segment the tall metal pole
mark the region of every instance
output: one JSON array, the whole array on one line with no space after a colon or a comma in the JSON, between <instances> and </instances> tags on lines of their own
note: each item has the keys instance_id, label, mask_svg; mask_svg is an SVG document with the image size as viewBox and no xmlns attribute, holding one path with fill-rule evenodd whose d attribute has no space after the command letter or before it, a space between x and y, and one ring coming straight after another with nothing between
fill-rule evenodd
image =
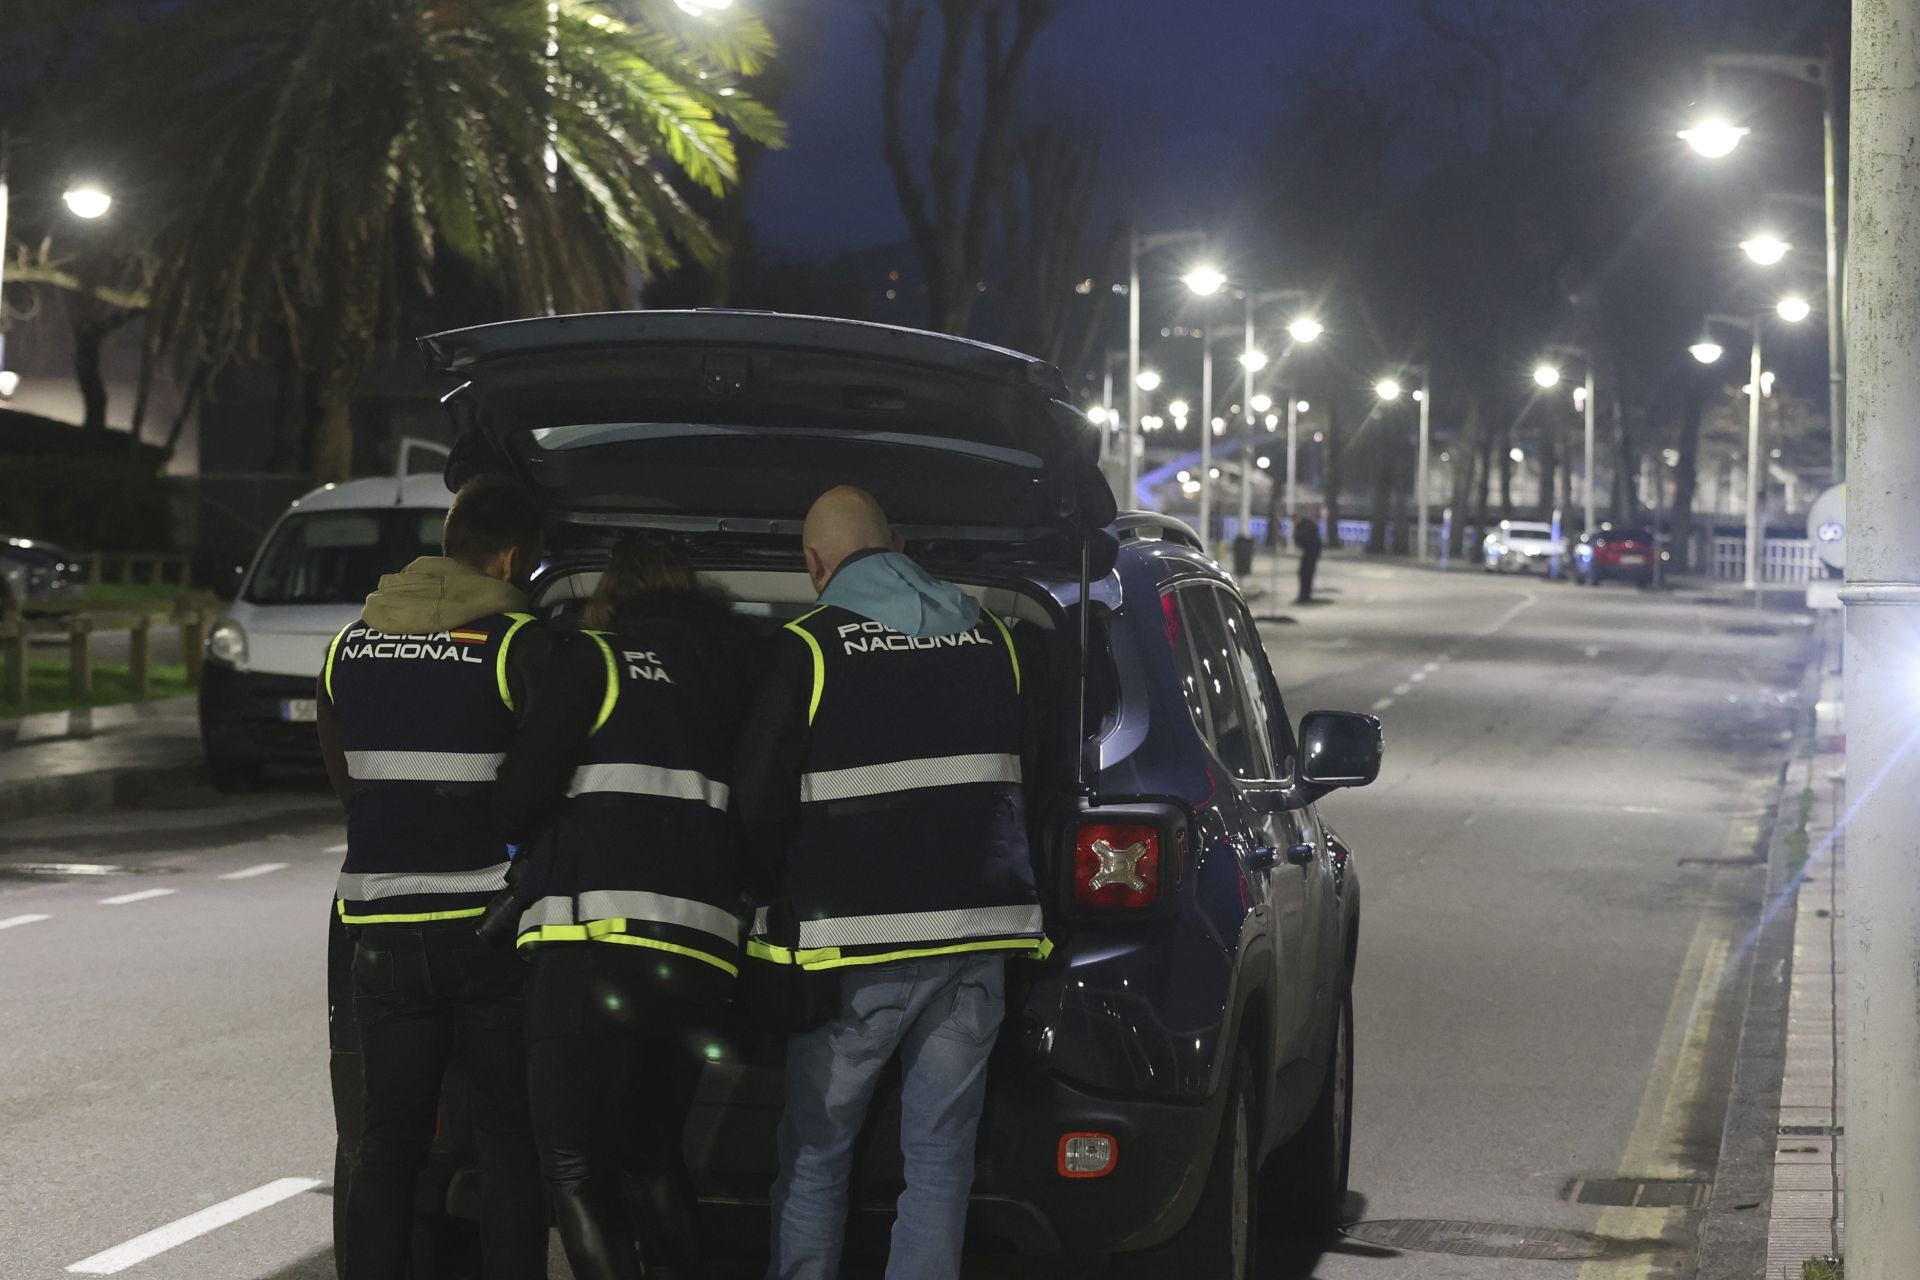
<instances>
[{"instance_id":1,"label":"tall metal pole","mask_svg":"<svg viewBox=\"0 0 1920 1280\"><path fill-rule=\"evenodd\" d=\"M1583 488L1584 532L1591 534L1595 527L1594 497L1595 447L1595 417L1596 407L1594 371L1591 353L1587 352L1585 356L1586 371L1584 385L1584 467Z\"/></svg>"},{"instance_id":2,"label":"tall metal pole","mask_svg":"<svg viewBox=\"0 0 1920 1280\"><path fill-rule=\"evenodd\" d=\"M1202 446L1200 489L1199 531L1204 546L1212 546L1210 524L1212 489L1212 471L1213 365L1210 324L1202 324L1202 385L1200 421Z\"/></svg>"},{"instance_id":3,"label":"tall metal pole","mask_svg":"<svg viewBox=\"0 0 1920 1280\"><path fill-rule=\"evenodd\" d=\"M6 370L5 351L4 275L6 263L9 207L8 164L9 139L6 130L0 128L0 373Z\"/></svg>"},{"instance_id":4,"label":"tall metal pole","mask_svg":"<svg viewBox=\"0 0 1920 1280\"><path fill-rule=\"evenodd\" d=\"M1417 499L1417 559L1422 562L1429 560L1428 535L1428 482L1430 435L1430 407L1433 399L1430 375L1423 371L1419 403L1419 435L1415 484Z\"/></svg>"},{"instance_id":5,"label":"tall metal pole","mask_svg":"<svg viewBox=\"0 0 1920 1280\"><path fill-rule=\"evenodd\" d=\"M1127 417L1124 436L1126 460L1126 491L1120 504L1122 509L1130 509L1137 501L1141 440L1139 435L1140 427L1139 396L1141 309L1139 263L1139 238L1137 230L1129 227L1129 319L1127 393Z\"/></svg>"},{"instance_id":6,"label":"tall metal pole","mask_svg":"<svg viewBox=\"0 0 1920 1280\"><path fill-rule=\"evenodd\" d=\"M1920 699L1911 694L1915 654L1920 651L1920 432L1920 362L1914 359L1914 335L1920 332L1920 274L1912 269L1920 242L1920 36L1920 6L1912 0L1853 0L1851 126L1854 161L1849 205L1848 328L1855 380L1847 435L1850 472L1871 482L1848 485L1845 627L1846 784L1852 809L1845 830L1844 920L1845 1120L1846 1269L1849 1280L1905 1280L1920 1254L1920 1096L1920 1000L1915 999L1915 974L1920 971L1920 876L1914 873L1914 833L1920 829L1920 788L1912 785L1920 740Z\"/></svg>"},{"instance_id":7,"label":"tall metal pole","mask_svg":"<svg viewBox=\"0 0 1920 1280\"><path fill-rule=\"evenodd\" d=\"M1824 200L1825 216L1829 373L1830 449L1834 484L1845 480L1846 460L1845 411L1845 329L1846 307L1841 285L1835 158L1835 94L1833 65L1829 62L1823 75L1824 107Z\"/></svg>"},{"instance_id":8,"label":"tall metal pole","mask_svg":"<svg viewBox=\"0 0 1920 1280\"><path fill-rule=\"evenodd\" d=\"M1746 506L1745 589L1754 593L1757 605L1760 586L1758 567L1762 526L1760 518L1761 421L1762 317L1758 315L1753 318L1750 364Z\"/></svg>"},{"instance_id":9,"label":"tall metal pole","mask_svg":"<svg viewBox=\"0 0 1920 1280\"><path fill-rule=\"evenodd\" d=\"M1295 388L1289 386L1287 390L1287 411L1286 415L1287 431L1284 511L1290 526L1294 520L1296 511L1297 459L1297 419L1298 401Z\"/></svg>"},{"instance_id":10,"label":"tall metal pole","mask_svg":"<svg viewBox=\"0 0 1920 1280\"><path fill-rule=\"evenodd\" d=\"M1240 493L1237 537L1250 537L1252 480L1255 469L1254 465L1256 416L1253 407L1254 370L1243 357L1242 363L1244 374L1243 397L1245 436L1240 453ZM1244 357L1255 351L1254 292L1250 289L1246 292Z\"/></svg>"},{"instance_id":11,"label":"tall metal pole","mask_svg":"<svg viewBox=\"0 0 1920 1280\"><path fill-rule=\"evenodd\" d=\"M1104 464L1108 456L1114 427L1113 416L1113 363L1110 353L1104 363L1102 402L1104 413L1104 419L1101 424L1099 456Z\"/></svg>"}]
</instances>

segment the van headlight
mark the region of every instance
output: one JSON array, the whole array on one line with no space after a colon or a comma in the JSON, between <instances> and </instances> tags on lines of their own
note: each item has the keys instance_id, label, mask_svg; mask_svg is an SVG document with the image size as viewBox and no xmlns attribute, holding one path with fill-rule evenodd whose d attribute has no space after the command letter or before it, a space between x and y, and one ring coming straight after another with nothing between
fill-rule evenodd
<instances>
[{"instance_id":1,"label":"van headlight","mask_svg":"<svg viewBox=\"0 0 1920 1280\"><path fill-rule=\"evenodd\" d=\"M208 656L228 665L239 667L246 665L248 654L247 639L243 628L231 618L221 620L209 633L206 644Z\"/></svg>"}]
</instances>

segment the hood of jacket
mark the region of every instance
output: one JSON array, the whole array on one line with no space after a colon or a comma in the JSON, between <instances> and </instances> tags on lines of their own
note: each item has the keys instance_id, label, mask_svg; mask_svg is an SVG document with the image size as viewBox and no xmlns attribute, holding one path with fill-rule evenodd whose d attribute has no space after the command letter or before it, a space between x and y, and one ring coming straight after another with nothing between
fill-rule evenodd
<instances>
[{"instance_id":1,"label":"hood of jacket","mask_svg":"<svg viewBox=\"0 0 1920 1280\"><path fill-rule=\"evenodd\" d=\"M891 551L861 552L843 562L820 596L821 603L845 608L902 633L914 636L957 635L973 629L982 616L978 602L956 585L932 577L906 555Z\"/></svg>"},{"instance_id":2,"label":"hood of jacket","mask_svg":"<svg viewBox=\"0 0 1920 1280\"><path fill-rule=\"evenodd\" d=\"M400 572L382 576L376 591L368 597L363 616L369 626L390 634L407 635L430 634L456 628L490 614L527 611L528 599L520 589L446 557L420 557Z\"/></svg>"}]
</instances>

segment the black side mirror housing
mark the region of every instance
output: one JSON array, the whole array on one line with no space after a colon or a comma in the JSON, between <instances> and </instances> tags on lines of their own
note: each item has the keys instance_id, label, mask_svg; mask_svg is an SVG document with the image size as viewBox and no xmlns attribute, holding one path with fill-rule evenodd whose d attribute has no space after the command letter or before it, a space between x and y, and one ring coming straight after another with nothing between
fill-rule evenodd
<instances>
[{"instance_id":1,"label":"black side mirror housing","mask_svg":"<svg viewBox=\"0 0 1920 1280\"><path fill-rule=\"evenodd\" d=\"M1366 786L1377 779L1385 746L1380 720L1369 714L1316 710L1303 717L1300 733L1300 783L1320 794L1340 788Z\"/></svg>"}]
</instances>

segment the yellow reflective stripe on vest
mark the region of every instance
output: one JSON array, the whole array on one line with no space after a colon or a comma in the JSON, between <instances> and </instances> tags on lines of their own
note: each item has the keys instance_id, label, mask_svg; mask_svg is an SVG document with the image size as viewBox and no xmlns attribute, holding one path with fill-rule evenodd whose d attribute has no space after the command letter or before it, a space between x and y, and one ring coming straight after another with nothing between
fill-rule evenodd
<instances>
[{"instance_id":1,"label":"yellow reflective stripe on vest","mask_svg":"<svg viewBox=\"0 0 1920 1280\"><path fill-rule=\"evenodd\" d=\"M485 913L485 907L435 912L349 915L345 901L336 899L336 909L343 924L354 925L392 923L416 923L479 917Z\"/></svg>"},{"instance_id":2,"label":"yellow reflective stripe on vest","mask_svg":"<svg viewBox=\"0 0 1920 1280\"><path fill-rule=\"evenodd\" d=\"M738 976L738 966L717 956L692 948L640 935L625 933L626 920L602 920L579 925L549 925L539 926L522 933L516 941L516 947L550 943L569 943L592 942L643 947L683 956L708 964L732 976Z\"/></svg>"},{"instance_id":3,"label":"yellow reflective stripe on vest","mask_svg":"<svg viewBox=\"0 0 1920 1280\"><path fill-rule=\"evenodd\" d=\"M346 632L359 623L351 623L334 636L328 647L323 673L325 690L330 701L334 698L332 679L337 649Z\"/></svg>"},{"instance_id":4,"label":"yellow reflective stripe on vest","mask_svg":"<svg viewBox=\"0 0 1920 1280\"><path fill-rule=\"evenodd\" d=\"M521 930L552 926L577 927L613 926L631 920L681 927L713 936L733 945L739 945L740 923L731 912L708 903L640 890L594 890L579 894L577 898L561 895L543 897L532 904L520 915Z\"/></svg>"},{"instance_id":5,"label":"yellow reflective stripe on vest","mask_svg":"<svg viewBox=\"0 0 1920 1280\"><path fill-rule=\"evenodd\" d=\"M1000 752L914 759L806 773L801 778L801 801L807 803L860 799L905 791L988 783L1019 784L1023 778L1020 757Z\"/></svg>"},{"instance_id":6,"label":"yellow reflective stripe on vest","mask_svg":"<svg viewBox=\"0 0 1920 1280\"><path fill-rule=\"evenodd\" d=\"M618 663L612 648L600 633L587 630L586 635L599 647L604 655L607 679L607 688L598 717L591 732L597 734L611 718L620 697L620 676Z\"/></svg>"},{"instance_id":7,"label":"yellow reflective stripe on vest","mask_svg":"<svg viewBox=\"0 0 1920 1280\"><path fill-rule=\"evenodd\" d=\"M983 608L981 613L991 621L999 632L1006 646L1014 677L1016 694L1021 693L1022 681L1022 673L1016 649L1008 627L996 614Z\"/></svg>"},{"instance_id":8,"label":"yellow reflective stripe on vest","mask_svg":"<svg viewBox=\"0 0 1920 1280\"><path fill-rule=\"evenodd\" d=\"M1051 949L1044 939L995 939L924 948L906 949L874 954L860 953L846 956L839 948L791 951L792 960L786 961L809 971L819 971L861 966L886 964L949 955L960 955L996 951L1023 952L1034 958L1043 958Z\"/></svg>"},{"instance_id":9,"label":"yellow reflective stripe on vest","mask_svg":"<svg viewBox=\"0 0 1920 1280\"><path fill-rule=\"evenodd\" d=\"M569 798L586 794L605 793L643 795L669 799L697 801L722 812L726 811L731 789L725 784L717 783L696 770L681 770L634 763L598 763L580 766L575 771L567 794Z\"/></svg>"},{"instance_id":10,"label":"yellow reflective stripe on vest","mask_svg":"<svg viewBox=\"0 0 1920 1280\"><path fill-rule=\"evenodd\" d=\"M531 615L520 613L509 613L505 615L514 620L501 641L496 660L496 674L499 694L505 706L511 711L518 711L513 698L507 674L507 654L512 641L519 630L536 619Z\"/></svg>"},{"instance_id":11,"label":"yellow reflective stripe on vest","mask_svg":"<svg viewBox=\"0 0 1920 1280\"><path fill-rule=\"evenodd\" d=\"M496 781L499 768L505 757L503 753L474 753L419 751L362 751L344 751L349 776L358 781L474 783Z\"/></svg>"},{"instance_id":12,"label":"yellow reflective stripe on vest","mask_svg":"<svg viewBox=\"0 0 1920 1280\"><path fill-rule=\"evenodd\" d=\"M822 699L825 680L825 666L824 655L817 640L802 624L826 609L825 605L787 624L786 629L799 636L807 645L811 652L813 671L813 678L808 717L809 725L815 720Z\"/></svg>"}]
</instances>

